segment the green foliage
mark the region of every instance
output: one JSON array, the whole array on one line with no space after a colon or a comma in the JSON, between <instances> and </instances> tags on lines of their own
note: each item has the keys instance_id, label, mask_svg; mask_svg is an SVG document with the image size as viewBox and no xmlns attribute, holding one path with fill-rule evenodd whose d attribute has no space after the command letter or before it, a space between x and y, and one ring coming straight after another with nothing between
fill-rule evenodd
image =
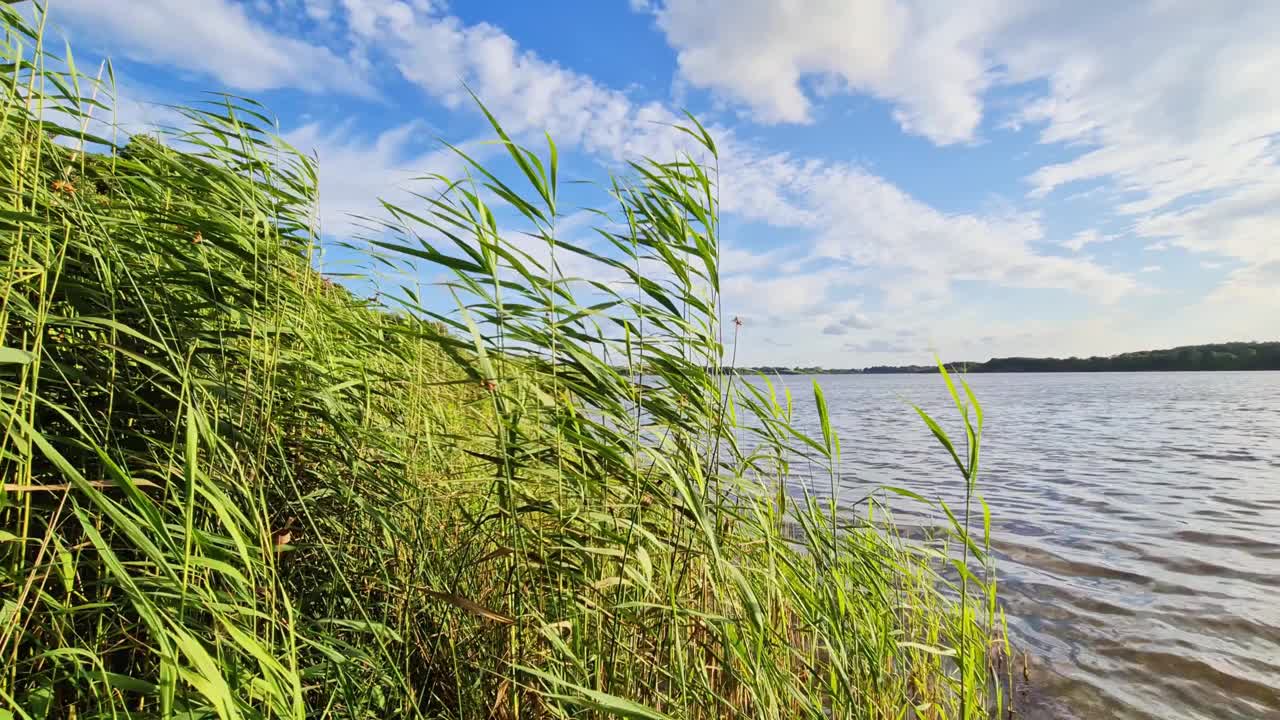
<instances>
[{"instance_id":1,"label":"green foliage","mask_svg":"<svg viewBox=\"0 0 1280 720\"><path fill-rule=\"evenodd\" d=\"M1179 347L1168 349L1133 352L1106 357L1074 358L995 358L985 363L976 363L969 367L970 372L1080 372L1117 371L1280 370L1280 342L1235 342Z\"/></svg>"},{"instance_id":2,"label":"green foliage","mask_svg":"<svg viewBox=\"0 0 1280 720\"><path fill-rule=\"evenodd\" d=\"M519 148L490 117L512 160L504 171L471 163L470 181L448 183L413 208L390 205L369 251L418 271L452 273L453 311L425 306L414 291L384 298L399 314L354 296L314 271L316 165L265 131L272 124L258 104L229 96L187 113L192 133L81 147L91 108L110 111L95 83L43 54L36 32L2 6L5 28L0 232L4 491L0 495L0 709L20 717L974 718L1001 711L993 651L1004 636L990 571L989 522L980 542L970 536L968 507L928 543L901 539L876 497L852 511L835 505L840 440L824 416L822 438L808 437L791 424L791 398L722 373L714 143L695 121L686 129L699 157L637 163L613 188L603 254L557 236L557 156ZM931 421L974 493L982 420L976 400L951 388L967 430L960 448ZM832 478L832 499L787 493L791 463L824 466ZM491 196L521 212L535 246L498 231ZM613 283L564 277L557 257L584 258Z\"/></svg>"},{"instance_id":3,"label":"green foliage","mask_svg":"<svg viewBox=\"0 0 1280 720\"><path fill-rule=\"evenodd\" d=\"M985 362L958 362L951 365L970 373L997 372L1126 372L1149 371L1280 371L1280 341L1267 342L1238 342L1185 346L1159 350L1138 351L1109 356L1057 358L1006 357L991 359ZM908 366L873 366L862 369L842 369L767 367L744 369L774 375L801 374L833 374L938 373L938 366L912 365Z\"/></svg>"}]
</instances>

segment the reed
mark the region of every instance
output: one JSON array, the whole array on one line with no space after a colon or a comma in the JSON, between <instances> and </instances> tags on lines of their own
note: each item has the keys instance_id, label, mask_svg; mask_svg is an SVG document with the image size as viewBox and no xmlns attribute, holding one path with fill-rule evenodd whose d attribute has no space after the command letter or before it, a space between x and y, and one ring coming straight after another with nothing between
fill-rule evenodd
<instances>
[{"instance_id":1,"label":"reed","mask_svg":"<svg viewBox=\"0 0 1280 720\"><path fill-rule=\"evenodd\" d=\"M903 489L880 489L856 503L837 503L840 439L814 386L821 436L804 434L793 421L793 399L762 377L749 381L729 372L737 328L721 321L715 140L690 117L688 157L637 162L610 184L593 243L562 239L556 147L538 154L516 144L491 117L505 162L473 163L462 180L439 178L410 207L387 203L365 237L348 240L374 263L427 278L447 271L455 305L441 309L410 284L365 300L317 272L316 161L279 140L264 107L229 95L183 110L190 129L158 137L111 137L110 67L94 77L77 71L71 52L47 53L40 30L5 5L0 128L0 294L3 442L0 446L0 717L828 718L980 718L1007 705L994 676L1004 632L990 569L989 513L981 535L969 532L969 503L927 542L902 538L888 514L887 496L930 502ZM975 498L982 420L976 398L943 371L966 431L959 446L922 413ZM821 467L833 482L829 494L793 491L795 467ZM523 236L498 227L493 201L521 216Z\"/></svg>"}]
</instances>

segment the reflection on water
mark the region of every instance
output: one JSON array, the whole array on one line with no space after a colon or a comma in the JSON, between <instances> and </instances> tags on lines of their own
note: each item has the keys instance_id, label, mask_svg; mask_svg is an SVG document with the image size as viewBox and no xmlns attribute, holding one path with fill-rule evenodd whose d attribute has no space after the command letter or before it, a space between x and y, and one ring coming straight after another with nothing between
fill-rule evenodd
<instances>
[{"instance_id":1,"label":"reflection on water","mask_svg":"<svg viewBox=\"0 0 1280 720\"><path fill-rule=\"evenodd\" d=\"M987 414L980 486L993 511L993 538L1011 635L1032 656L1033 706L1020 708L1022 718L1280 718L1280 373L980 374L969 378ZM841 486L851 499L878 484L894 484L954 502L964 492L959 476L905 401L921 403L957 438L963 437L941 380L934 375L820 376L844 455ZM806 377L785 377L795 396L802 425L816 425Z\"/></svg>"}]
</instances>

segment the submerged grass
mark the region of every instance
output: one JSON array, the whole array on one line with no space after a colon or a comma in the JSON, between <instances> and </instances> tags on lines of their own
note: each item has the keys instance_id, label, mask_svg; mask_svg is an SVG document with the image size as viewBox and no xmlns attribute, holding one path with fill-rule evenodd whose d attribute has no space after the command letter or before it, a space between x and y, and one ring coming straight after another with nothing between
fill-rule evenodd
<instances>
[{"instance_id":1,"label":"submerged grass","mask_svg":"<svg viewBox=\"0 0 1280 720\"><path fill-rule=\"evenodd\" d=\"M901 540L879 502L839 512L833 498L788 493L788 467L798 460L828 468L836 494L841 443L815 385L822 436L807 436L791 421L791 396L724 374L714 140L693 121L684 129L699 154L670 162L642 161L615 184L594 246L560 238L556 147L541 156L516 145L492 122L511 164L501 171L474 163L463 182L445 182L411 208L388 204L366 247L381 261L435 274L447 270L457 307L431 308L411 289L365 301L314 271L316 164L272 135L266 111L249 100L223 96L184 112L191 130L160 140L93 136L111 109L102 83L77 73L70 54L46 56L39 31L1 5L4 28L0 130L0 282L3 493L0 498L0 717L976 718L996 715L1007 704L994 677L1003 634L989 562L989 532L969 534L969 502L942 537L926 544ZM960 448L922 411L974 496L983 418L977 400L946 378L967 432ZM487 199L496 197L523 217L529 233L515 240L500 228ZM560 270L565 257L591 271L569 278Z\"/></svg>"}]
</instances>

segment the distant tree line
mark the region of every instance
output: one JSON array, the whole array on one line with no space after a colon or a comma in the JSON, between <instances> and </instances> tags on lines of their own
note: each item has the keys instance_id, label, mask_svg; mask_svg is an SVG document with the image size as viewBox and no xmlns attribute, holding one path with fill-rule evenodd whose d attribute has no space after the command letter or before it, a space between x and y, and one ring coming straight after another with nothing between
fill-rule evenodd
<instances>
[{"instance_id":1,"label":"distant tree line","mask_svg":"<svg viewBox=\"0 0 1280 720\"><path fill-rule=\"evenodd\" d=\"M1070 358L995 358L968 369L973 372L1037 372L1070 371L1098 372L1113 371L1181 371L1280 370L1280 342L1253 343L1237 342L1231 343L1185 346L1161 350L1131 352L1108 357Z\"/></svg>"},{"instance_id":2,"label":"distant tree line","mask_svg":"<svg viewBox=\"0 0 1280 720\"><path fill-rule=\"evenodd\" d=\"M992 372L1092 372L1280 370L1280 342L1233 342L1227 343L1181 346L1167 349L1140 351L1107 356L1055 358L1011 357L993 358L985 362L957 362L948 364L950 368L973 373ZM830 369L818 367L794 367L765 366L741 368L739 372L759 372L767 374L873 374L938 372L935 365L907 365L903 366L873 366L860 369Z\"/></svg>"}]
</instances>

